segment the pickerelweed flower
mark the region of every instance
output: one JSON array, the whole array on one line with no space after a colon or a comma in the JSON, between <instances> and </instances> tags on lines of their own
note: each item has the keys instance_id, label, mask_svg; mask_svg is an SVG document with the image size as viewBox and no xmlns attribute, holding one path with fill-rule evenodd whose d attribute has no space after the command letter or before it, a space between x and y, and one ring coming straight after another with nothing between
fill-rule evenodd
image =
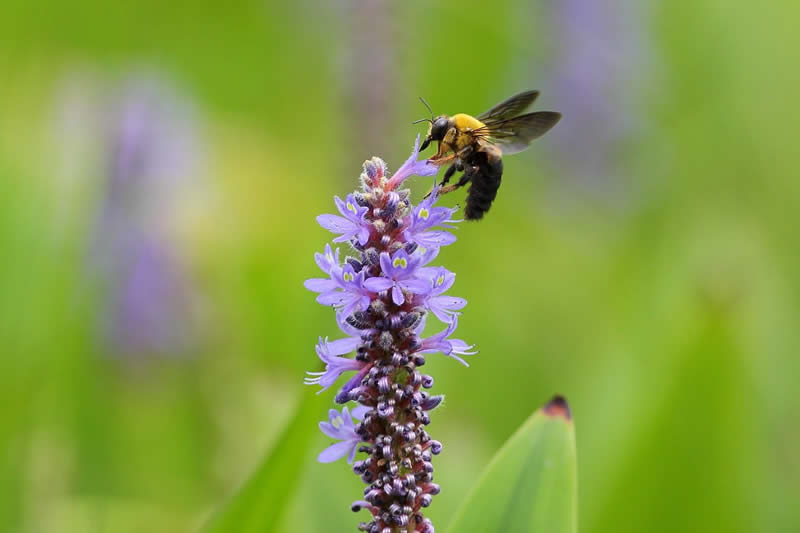
<instances>
[{"instance_id":1,"label":"pickerelweed flower","mask_svg":"<svg viewBox=\"0 0 800 533\"><path fill-rule=\"evenodd\" d=\"M627 187L620 152L648 128L638 108L642 91L652 87L654 71L652 66L658 64L651 41L643 29L648 27L648 3L635 0L613 0L605 3L592 0L562 0L548 4L551 8L549 24L560 45L552 52L551 83L547 93L552 95L555 107L571 117L580 117L580 120L564 121L553 132L555 153L560 159L559 164L575 182L593 191L610 193L612 198L626 192Z\"/></svg>"},{"instance_id":2,"label":"pickerelweed flower","mask_svg":"<svg viewBox=\"0 0 800 533\"><path fill-rule=\"evenodd\" d=\"M367 455L352 467L367 485L363 499L352 503L352 510L368 509L372 520L359 524L359 530L374 533L434 532L433 524L422 513L440 489L433 481L432 455L437 455L443 447L423 429L431 422L428 412L440 405L444 396L428 394L434 379L418 371L425 363L425 354L440 352L467 365L462 357L476 353L464 340L450 338L457 326L459 313L467 301L444 294L454 284L455 274L443 267L427 266L437 257L440 247L454 243L457 237L440 227L453 228L455 209L434 206L438 198L437 189L415 208L411 204L408 189L398 189L410 175L434 176L438 168L427 160L418 161L419 137L411 156L390 178L385 163L377 157L365 162L361 176L362 190L335 200L340 215L323 215L317 218L321 226L338 235L333 242L348 242L355 253L342 261L340 251L327 245L324 252L315 254L316 263L327 277L306 280L305 287L319 294L316 301L335 308L337 323L347 337L331 341L320 338L315 350L326 370L308 373L306 384L319 384L323 391L334 384L343 373L355 372L336 394L336 403L358 402L351 412L331 410L328 422L319 423L324 434L337 441L318 455L319 462L331 462L346 456L351 463L359 450ZM445 324L443 331L421 339L429 311Z\"/></svg>"},{"instance_id":3,"label":"pickerelweed flower","mask_svg":"<svg viewBox=\"0 0 800 533\"><path fill-rule=\"evenodd\" d=\"M107 161L104 177L105 192L96 225L92 262L105 286L109 300L108 310L100 318L106 328L111 353L136 356L150 354L164 356L188 353L196 333L190 311L191 302L198 294L186 273L180 243L175 237L170 238L172 222L169 217L185 200L189 177L195 178L200 156L196 127L186 101L156 79L138 76L123 85L116 96L109 98L108 110L93 103L108 118L107 131L97 132L97 138L107 142L104 155Z\"/></svg>"}]
</instances>

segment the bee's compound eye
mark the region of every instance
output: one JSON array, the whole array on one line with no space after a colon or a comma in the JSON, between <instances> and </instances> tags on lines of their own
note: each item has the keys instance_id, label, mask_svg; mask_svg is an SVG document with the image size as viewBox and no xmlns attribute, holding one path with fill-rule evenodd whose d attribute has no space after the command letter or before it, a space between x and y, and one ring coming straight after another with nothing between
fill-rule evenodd
<instances>
[{"instance_id":1,"label":"bee's compound eye","mask_svg":"<svg viewBox=\"0 0 800 533\"><path fill-rule=\"evenodd\" d=\"M432 124L430 134L431 139L436 140L442 140L447 132L448 126L448 119L445 117L438 117Z\"/></svg>"}]
</instances>

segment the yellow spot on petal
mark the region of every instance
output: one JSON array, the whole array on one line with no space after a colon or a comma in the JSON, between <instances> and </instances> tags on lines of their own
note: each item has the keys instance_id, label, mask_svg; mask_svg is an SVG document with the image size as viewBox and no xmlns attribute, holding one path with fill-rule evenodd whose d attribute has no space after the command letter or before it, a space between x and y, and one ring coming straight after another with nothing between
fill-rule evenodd
<instances>
[{"instance_id":1,"label":"yellow spot on petal","mask_svg":"<svg viewBox=\"0 0 800 533\"><path fill-rule=\"evenodd\" d=\"M343 419L339 416L335 418L334 418L331 423L334 428L338 429L344 425L344 423Z\"/></svg>"},{"instance_id":2,"label":"yellow spot on petal","mask_svg":"<svg viewBox=\"0 0 800 533\"><path fill-rule=\"evenodd\" d=\"M397 258L393 261L393 265L395 268L400 267L404 269L407 268L407 260L404 258Z\"/></svg>"},{"instance_id":3,"label":"yellow spot on petal","mask_svg":"<svg viewBox=\"0 0 800 533\"><path fill-rule=\"evenodd\" d=\"M439 286L444 283L444 277L445 276L441 275L436 279L436 285Z\"/></svg>"},{"instance_id":4,"label":"yellow spot on petal","mask_svg":"<svg viewBox=\"0 0 800 533\"><path fill-rule=\"evenodd\" d=\"M344 280L348 282L352 282L354 279L354 275L351 273L349 272L345 272L343 276Z\"/></svg>"},{"instance_id":5,"label":"yellow spot on petal","mask_svg":"<svg viewBox=\"0 0 800 533\"><path fill-rule=\"evenodd\" d=\"M355 213L357 212L356 208L351 202L347 202L346 206L347 210L351 211L351 212Z\"/></svg>"},{"instance_id":6,"label":"yellow spot on petal","mask_svg":"<svg viewBox=\"0 0 800 533\"><path fill-rule=\"evenodd\" d=\"M420 210L419 215L420 218L426 220L429 216L429 210L424 208Z\"/></svg>"}]
</instances>

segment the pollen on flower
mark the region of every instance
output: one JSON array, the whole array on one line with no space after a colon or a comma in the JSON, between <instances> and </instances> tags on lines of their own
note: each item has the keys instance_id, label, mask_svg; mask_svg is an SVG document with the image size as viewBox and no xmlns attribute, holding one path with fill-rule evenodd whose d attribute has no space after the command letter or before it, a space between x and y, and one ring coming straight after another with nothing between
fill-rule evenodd
<instances>
[{"instance_id":1,"label":"pollen on flower","mask_svg":"<svg viewBox=\"0 0 800 533\"><path fill-rule=\"evenodd\" d=\"M417 161L419 137L411 156L391 177L383 160L375 157L364 162L360 190L334 202L340 215L320 215L317 219L321 226L335 234L334 242L348 243L357 255L340 261L339 250L326 246L324 253L315 255L316 263L327 277L307 280L304 286L319 294L316 301L335 308L337 324L348 337L331 341L320 339L315 349L326 370L308 373L306 383L328 389L344 374L354 372L334 396L338 404L358 403L354 409L330 410L328 420L319 424L324 434L336 441L319 454L319 462L332 462L346 456L351 464L360 450L366 456L353 464L353 470L368 486L362 499L352 504L353 511L369 510L371 520L358 525L361 532L433 532L433 525L423 513L440 489L433 481L432 456L440 453L442 446L423 429L430 423L429 412L441 404L443 396L427 393L435 380L418 369L425 364L425 354L440 352L467 365L461 357L475 354L470 344L451 337L466 300L444 294L454 284L455 274L442 267L427 266L436 258L441 247L454 243L454 208L436 207L437 189L416 208L410 202L410 191L397 187L412 175L431 176L439 168L425 160ZM443 331L425 339L420 338L429 311L446 325Z\"/></svg>"}]
</instances>

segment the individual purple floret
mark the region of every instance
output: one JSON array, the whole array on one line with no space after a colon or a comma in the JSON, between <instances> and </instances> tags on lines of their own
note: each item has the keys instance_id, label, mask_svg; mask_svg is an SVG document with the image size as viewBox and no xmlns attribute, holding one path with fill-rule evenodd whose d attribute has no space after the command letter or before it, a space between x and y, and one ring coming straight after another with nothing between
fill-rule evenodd
<instances>
[{"instance_id":1,"label":"individual purple floret","mask_svg":"<svg viewBox=\"0 0 800 533\"><path fill-rule=\"evenodd\" d=\"M354 408L352 414L348 411L348 407L344 407L341 413L334 409L329 410L329 422L320 422L319 427L326 436L342 441L331 445L319 454L318 461L324 463L331 463L347 455L349 464L353 463L358 445L361 441L361 437L356 433L353 418L362 419L369 409L363 405Z\"/></svg>"},{"instance_id":2,"label":"individual purple floret","mask_svg":"<svg viewBox=\"0 0 800 533\"><path fill-rule=\"evenodd\" d=\"M330 387L339 377L343 373L349 371L358 371L363 369L367 365L364 362L337 356L353 352L357 347L360 342L360 338L350 338L340 339L329 343L327 339L320 338L319 343L316 347L317 356L326 364L326 368L324 372L307 372L308 376L305 380L305 384L318 384L323 387L319 392L323 391Z\"/></svg>"},{"instance_id":3,"label":"individual purple floret","mask_svg":"<svg viewBox=\"0 0 800 533\"><path fill-rule=\"evenodd\" d=\"M392 300L397 305L402 305L405 300L404 293L423 294L427 293L431 288L429 281L418 277L417 268L423 259L419 256L410 257L404 249L400 249L391 256L386 251L380 254L379 262L383 277L373 277L364 282L365 287L374 292L381 292L391 289Z\"/></svg>"},{"instance_id":4,"label":"individual purple floret","mask_svg":"<svg viewBox=\"0 0 800 533\"><path fill-rule=\"evenodd\" d=\"M432 312L441 321L447 323L451 322L453 318L467 303L465 299L442 294L451 288L455 280L455 274L442 267L437 268L421 269L425 271L423 275L429 274L430 280L432 287L427 296L425 304L427 309Z\"/></svg>"},{"instance_id":5,"label":"individual purple floret","mask_svg":"<svg viewBox=\"0 0 800 533\"><path fill-rule=\"evenodd\" d=\"M478 352L470 351L475 345L469 345L464 341L460 339L449 339L449 337L455 330L457 326L457 315L454 315L446 329L434 335L423 340L420 349L418 353L436 353L440 352L460 362L466 366L470 365L458 355L473 355Z\"/></svg>"},{"instance_id":6,"label":"individual purple floret","mask_svg":"<svg viewBox=\"0 0 800 533\"><path fill-rule=\"evenodd\" d=\"M305 382L328 388L345 372L356 371L334 397L337 403L358 402L360 423L354 423L345 406L341 414L332 409L329 421L319 425L324 433L337 441L319 455L320 462L330 462L347 455L351 463L359 450L368 455L355 463L353 469L368 486L362 499L351 504L354 511L369 510L373 518L359 525L359 530L376 533L433 532L433 525L422 513L440 489L433 481L432 455L437 455L443 446L423 429L430 423L429 412L441 404L444 396L426 393L433 385L433 378L418 371L428 353L441 352L467 365L460 356L473 355L472 347L462 340L450 338L457 326L459 313L467 301L444 293L452 287L456 275L443 267L426 266L438 256L440 247L454 243L455 237L440 227L453 228L455 209L434 206L438 198L436 190L416 208L410 204L409 191L396 188L412 175L432 176L438 168L428 161L417 161L419 141L418 137L412 155L391 178L383 161L377 158L366 161L361 176L362 190L335 201L344 217L329 214L317 219L323 227L340 235L335 242L350 242L355 256L340 261L339 251L326 246L324 253L315 255L316 263L328 277L306 280L305 287L319 294L316 301L335 308L338 325L348 337L334 341L320 340L316 350L326 370L310 373ZM445 330L424 339L420 337L429 311L446 324Z\"/></svg>"},{"instance_id":7,"label":"individual purple floret","mask_svg":"<svg viewBox=\"0 0 800 533\"><path fill-rule=\"evenodd\" d=\"M423 247L439 247L455 243L456 237L449 232L440 230L434 231L428 231L431 227L440 226L453 228L452 223L461 222L451 218L457 210L456 208L433 207L439 196L435 190L429 197L425 199L411 211L408 227L404 232L404 236L408 242L411 242Z\"/></svg>"},{"instance_id":8,"label":"individual purple floret","mask_svg":"<svg viewBox=\"0 0 800 533\"><path fill-rule=\"evenodd\" d=\"M323 227L334 233L340 233L341 235L335 238L333 242L347 242L357 235L357 239L360 244L365 244L369 238L369 233L370 223L364 219L368 208L357 205L352 194L349 194L344 202L337 196L334 198L337 208L343 216L331 215L327 214L318 216L317 221Z\"/></svg>"}]
</instances>

